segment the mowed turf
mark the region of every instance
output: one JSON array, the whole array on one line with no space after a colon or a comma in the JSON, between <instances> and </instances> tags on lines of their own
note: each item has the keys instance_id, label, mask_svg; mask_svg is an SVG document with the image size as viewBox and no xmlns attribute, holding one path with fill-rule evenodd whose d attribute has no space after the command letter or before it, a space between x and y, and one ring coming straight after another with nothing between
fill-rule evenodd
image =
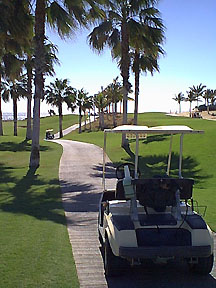
<instances>
[{"instance_id":1,"label":"mowed turf","mask_svg":"<svg viewBox=\"0 0 216 288\"><path fill-rule=\"evenodd\" d=\"M145 113L139 115L139 125L155 126L162 125L186 125L194 129L204 130L205 134L195 135L185 135L183 149L183 170L182 175L186 178L193 178L195 182L193 193L195 199L201 207L197 208L202 215L207 205L207 210L204 218L213 230L216 231L216 170L216 150L215 146L216 140L216 122L202 119L192 119L185 117L178 117L168 116L163 113ZM166 135L150 135L146 139L140 140L139 165L143 177L150 177L154 175L164 175L166 171L167 158L169 150L170 137ZM127 161L132 161L134 157L135 147L135 141L131 139L130 143L131 151L130 155L123 150L120 146L121 142L120 135L109 134L107 138L107 153L111 160L116 164ZM103 132L95 130L94 132L87 131L79 135L77 130L63 138L87 142L103 147ZM180 135L173 136L173 152L171 166L171 175L178 177L178 165L179 149Z\"/></svg>"},{"instance_id":2,"label":"mowed turf","mask_svg":"<svg viewBox=\"0 0 216 288\"><path fill-rule=\"evenodd\" d=\"M58 177L59 163L62 152L61 146L51 142L43 141L46 128L53 128L56 133L58 130L58 116L41 118L41 163L39 168L35 172L28 169L31 146L31 141L25 142L26 121L19 121L18 136L16 137L12 136L13 132L13 122L4 122L4 136L0 136L0 287L79 287L71 248L66 227L66 221L61 200L61 194ZM75 115L64 116L63 127L65 128L78 122L78 117Z\"/></svg>"}]
</instances>

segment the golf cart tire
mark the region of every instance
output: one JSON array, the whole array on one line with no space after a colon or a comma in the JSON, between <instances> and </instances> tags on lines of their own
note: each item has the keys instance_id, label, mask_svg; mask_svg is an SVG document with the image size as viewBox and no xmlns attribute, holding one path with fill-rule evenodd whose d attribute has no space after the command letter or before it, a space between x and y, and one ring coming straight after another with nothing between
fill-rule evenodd
<instances>
[{"instance_id":1,"label":"golf cart tire","mask_svg":"<svg viewBox=\"0 0 216 288\"><path fill-rule=\"evenodd\" d=\"M197 274L206 275L210 273L212 271L214 259L214 255L212 253L210 256L206 257L202 257L198 258L198 263L194 264L193 263L190 267L191 271Z\"/></svg>"},{"instance_id":2,"label":"golf cart tire","mask_svg":"<svg viewBox=\"0 0 216 288\"><path fill-rule=\"evenodd\" d=\"M116 276L118 276L122 274L126 265L126 260L122 259L119 257L114 255L110 246L108 238L105 239L104 248L104 265L105 275L109 277Z\"/></svg>"}]
</instances>

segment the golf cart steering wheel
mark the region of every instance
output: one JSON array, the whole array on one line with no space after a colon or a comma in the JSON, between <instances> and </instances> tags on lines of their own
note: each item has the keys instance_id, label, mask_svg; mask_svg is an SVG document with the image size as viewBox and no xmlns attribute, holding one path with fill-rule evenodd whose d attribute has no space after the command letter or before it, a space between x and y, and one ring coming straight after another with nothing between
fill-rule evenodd
<instances>
[{"instance_id":1,"label":"golf cart steering wheel","mask_svg":"<svg viewBox=\"0 0 216 288\"><path fill-rule=\"evenodd\" d=\"M116 178L119 179L123 179L125 177L124 172L124 166L128 166L130 172L130 176L133 178L135 178L135 165L133 163L127 162L128 163L123 163L117 166L116 169ZM141 174L139 169L139 167L137 172L138 174L138 178L139 178Z\"/></svg>"}]
</instances>

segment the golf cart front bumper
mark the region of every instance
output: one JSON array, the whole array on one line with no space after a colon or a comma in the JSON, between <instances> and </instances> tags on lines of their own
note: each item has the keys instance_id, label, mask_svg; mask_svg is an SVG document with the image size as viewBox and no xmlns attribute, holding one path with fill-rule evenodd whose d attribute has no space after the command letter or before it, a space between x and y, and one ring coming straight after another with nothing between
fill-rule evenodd
<instances>
[{"instance_id":1,"label":"golf cart front bumper","mask_svg":"<svg viewBox=\"0 0 216 288\"><path fill-rule=\"evenodd\" d=\"M126 247L120 246L119 249L119 256L125 258L136 258L149 259L153 259L159 257L165 257L163 258L170 257L182 258L201 257L207 257L211 255L211 247L212 246L209 245L205 246L177 246L173 247L169 246L151 247Z\"/></svg>"}]
</instances>

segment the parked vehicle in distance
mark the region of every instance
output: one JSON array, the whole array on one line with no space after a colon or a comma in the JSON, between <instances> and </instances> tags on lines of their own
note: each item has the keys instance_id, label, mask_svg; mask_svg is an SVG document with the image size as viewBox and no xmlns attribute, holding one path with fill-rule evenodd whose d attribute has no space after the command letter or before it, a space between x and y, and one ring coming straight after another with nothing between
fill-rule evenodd
<instances>
[{"instance_id":1,"label":"parked vehicle in distance","mask_svg":"<svg viewBox=\"0 0 216 288\"><path fill-rule=\"evenodd\" d=\"M186 134L192 134L203 133L203 131L196 131L186 126L159 126L155 127L122 125L112 129L104 129L103 186L104 189L100 201L99 206L98 229L100 242L104 250L104 263L105 275L110 276L119 275L124 269L125 265L141 265L147 259L158 262L167 262L174 259L181 259L187 262L190 270L202 274L207 274L211 272L214 258L213 254L214 248L212 232L201 216L194 211L193 192L194 179L187 179L182 177L182 168L183 136ZM157 176L150 178L140 178L140 173L138 167L139 135L159 135L163 134L170 135L170 145L167 168L165 175ZM135 163L123 163L116 168L116 175L117 181L115 189L110 190L106 189L106 172L105 170L106 140L108 133L125 133L134 134L136 138L136 144ZM174 134L180 134L179 171L178 178L170 177L170 171L172 151L172 140Z\"/></svg>"},{"instance_id":2,"label":"parked vehicle in distance","mask_svg":"<svg viewBox=\"0 0 216 288\"><path fill-rule=\"evenodd\" d=\"M50 140L54 139L53 129L48 129L46 130L45 139Z\"/></svg>"}]
</instances>

